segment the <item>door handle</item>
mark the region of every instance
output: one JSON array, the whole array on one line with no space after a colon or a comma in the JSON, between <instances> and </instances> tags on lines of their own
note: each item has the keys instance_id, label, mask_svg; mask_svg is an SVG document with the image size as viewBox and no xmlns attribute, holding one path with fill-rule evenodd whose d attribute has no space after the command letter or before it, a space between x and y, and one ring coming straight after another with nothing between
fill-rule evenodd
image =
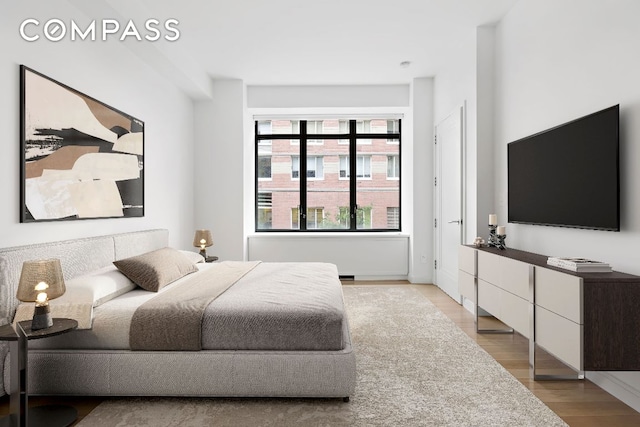
<instances>
[{"instance_id":1,"label":"door handle","mask_svg":"<svg viewBox=\"0 0 640 427\"><path fill-rule=\"evenodd\" d=\"M449 224L454 223L458 224L462 224L462 220L451 220L453 221L448 221Z\"/></svg>"}]
</instances>

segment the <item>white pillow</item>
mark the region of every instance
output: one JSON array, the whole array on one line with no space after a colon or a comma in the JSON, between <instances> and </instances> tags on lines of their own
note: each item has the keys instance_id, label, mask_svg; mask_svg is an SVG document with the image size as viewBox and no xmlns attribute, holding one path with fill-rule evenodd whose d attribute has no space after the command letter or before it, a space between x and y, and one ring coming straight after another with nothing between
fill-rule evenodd
<instances>
[{"instance_id":1,"label":"white pillow","mask_svg":"<svg viewBox=\"0 0 640 427\"><path fill-rule=\"evenodd\" d=\"M182 253L191 261L195 264L199 263L203 263L205 262L205 258L197 252L192 251L180 250L178 251Z\"/></svg>"},{"instance_id":2,"label":"white pillow","mask_svg":"<svg viewBox=\"0 0 640 427\"><path fill-rule=\"evenodd\" d=\"M83 293L87 292L92 295L93 303L93 307L97 307L104 303L136 288L136 284L119 271L113 264L108 266L91 272L65 281L66 292L71 293Z\"/></svg>"}]
</instances>

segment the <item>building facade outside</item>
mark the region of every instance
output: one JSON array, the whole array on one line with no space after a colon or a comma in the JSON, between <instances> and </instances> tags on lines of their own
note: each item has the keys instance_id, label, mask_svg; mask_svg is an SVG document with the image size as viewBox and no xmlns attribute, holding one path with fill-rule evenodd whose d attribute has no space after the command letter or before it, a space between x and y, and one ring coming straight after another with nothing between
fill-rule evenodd
<instances>
[{"instance_id":1,"label":"building facade outside","mask_svg":"<svg viewBox=\"0 0 640 427\"><path fill-rule=\"evenodd\" d=\"M301 159L299 120L276 120L259 122L257 128L260 135L280 135L279 139L262 139L257 141L257 229L295 230L300 228L301 185L302 162L306 162L306 213L306 228L343 230L351 228L351 221L356 220L356 229L400 230L400 138L385 138L386 133L399 133L399 120L373 119L357 121L356 154L356 178L355 182L356 210L351 213L350 184L351 173L349 139L335 137L349 132L349 120L326 120L306 121L308 139L306 147L306 159ZM293 139L283 139L281 135L292 135Z\"/></svg>"}]
</instances>

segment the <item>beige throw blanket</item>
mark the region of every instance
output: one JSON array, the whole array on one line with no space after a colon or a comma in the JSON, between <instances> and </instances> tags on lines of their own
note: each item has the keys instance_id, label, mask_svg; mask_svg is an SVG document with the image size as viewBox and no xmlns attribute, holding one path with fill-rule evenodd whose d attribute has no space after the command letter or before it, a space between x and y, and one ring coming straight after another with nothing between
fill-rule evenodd
<instances>
[{"instance_id":1,"label":"beige throw blanket","mask_svg":"<svg viewBox=\"0 0 640 427\"><path fill-rule=\"evenodd\" d=\"M159 351L163 350L188 351L196 351L202 349L202 319L206 308L211 302L259 264L259 262L246 262L227 261L213 264L210 268L185 277L180 285L167 290L141 305L135 312L132 319L130 330L130 346L132 350L144 350Z\"/></svg>"}]
</instances>

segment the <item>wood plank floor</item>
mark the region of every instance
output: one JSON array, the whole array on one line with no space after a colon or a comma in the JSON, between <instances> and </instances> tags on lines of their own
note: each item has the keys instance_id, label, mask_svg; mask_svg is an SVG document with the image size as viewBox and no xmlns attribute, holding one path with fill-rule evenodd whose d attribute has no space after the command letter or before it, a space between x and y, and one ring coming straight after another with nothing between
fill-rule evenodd
<instances>
[{"instance_id":1,"label":"wood plank floor","mask_svg":"<svg viewBox=\"0 0 640 427\"><path fill-rule=\"evenodd\" d=\"M417 289L431 301L461 329L474 340L568 424L573 427L593 427L598 426L615 427L640 426L640 414L588 380L574 381L534 381L529 378L528 340L518 334L478 334L475 330L474 316L434 285L410 285ZM541 365L546 368L543 355Z\"/></svg>"},{"instance_id":2,"label":"wood plank floor","mask_svg":"<svg viewBox=\"0 0 640 427\"><path fill-rule=\"evenodd\" d=\"M343 285L401 285L412 286L431 301L459 327L473 339L567 423L573 427L628 427L640 425L640 414L631 408L589 381L533 381L529 379L528 364L528 341L519 334L489 335L476 334L473 315L435 286L431 285L412 285L404 281L347 281ZM105 399L98 397L32 397L29 401L31 406L46 404L65 404L74 406L78 410L79 416L75 425ZM3 396L0 400L0 417L9 413L9 396Z\"/></svg>"}]
</instances>

